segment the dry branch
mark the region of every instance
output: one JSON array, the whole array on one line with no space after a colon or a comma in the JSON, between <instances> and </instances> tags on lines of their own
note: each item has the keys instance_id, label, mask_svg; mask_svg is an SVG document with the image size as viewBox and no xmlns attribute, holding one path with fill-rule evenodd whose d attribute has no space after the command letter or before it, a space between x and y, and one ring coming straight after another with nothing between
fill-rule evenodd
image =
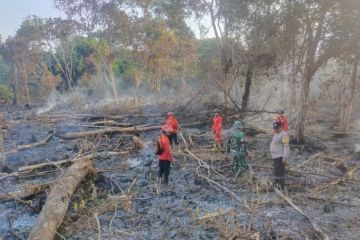
<instances>
[{"instance_id":1,"label":"dry branch","mask_svg":"<svg viewBox=\"0 0 360 240\"><path fill-rule=\"evenodd\" d=\"M28 239L35 240L47 240L54 239L56 232L58 228L61 224L65 215L72 195L78 186L83 180L86 176L94 172L93 168L92 163L89 159L83 159L77 162L76 162L68 169L66 173L57 180L50 194L48 195L46 203L43 208L36 222L32 228Z\"/></svg>"},{"instance_id":2,"label":"dry branch","mask_svg":"<svg viewBox=\"0 0 360 240\"><path fill-rule=\"evenodd\" d=\"M199 168L203 166L205 166L205 169L206 167L209 173L210 171L211 167L202 160L197 157L193 153L188 150L185 150L185 151L198 161L199 165L196 170L197 171L197 175L202 178L209 182L210 185L215 186L223 190L228 193L234 198L240 202L243 202L243 200L234 193L227 188L223 186L215 181L207 177L200 173ZM217 173L216 170L212 169L213 171Z\"/></svg>"},{"instance_id":3,"label":"dry branch","mask_svg":"<svg viewBox=\"0 0 360 240\"><path fill-rule=\"evenodd\" d=\"M67 139L72 139L90 137L100 135L115 133L132 133L149 131L154 130L160 130L162 127L162 125L156 125L154 126L142 126L138 127L136 126L132 127L122 128L117 127L111 128L102 129L90 131L80 132L66 133L61 136L62 138ZM194 126L202 124L202 122L195 122L197 123L186 124L182 124L182 127Z\"/></svg>"},{"instance_id":4,"label":"dry branch","mask_svg":"<svg viewBox=\"0 0 360 240\"><path fill-rule=\"evenodd\" d=\"M71 159L62 160L54 162L47 162L33 165L22 167L21 167L17 170L21 173L22 172L32 171L43 168L43 167L52 166L59 166L68 163L77 161L91 157L89 156L91 155L87 155L82 157Z\"/></svg>"},{"instance_id":5,"label":"dry branch","mask_svg":"<svg viewBox=\"0 0 360 240\"><path fill-rule=\"evenodd\" d=\"M233 209L223 209L221 208L216 211L207 213L202 216L200 216L199 215L198 220L207 220L207 219L216 217L228 214L230 212L235 210Z\"/></svg>"},{"instance_id":6,"label":"dry branch","mask_svg":"<svg viewBox=\"0 0 360 240\"><path fill-rule=\"evenodd\" d=\"M189 146L186 141L182 133L183 132L179 132L179 136L180 136L185 145L186 150L190 149L189 148Z\"/></svg>"},{"instance_id":7,"label":"dry branch","mask_svg":"<svg viewBox=\"0 0 360 240\"><path fill-rule=\"evenodd\" d=\"M5 201L12 200L23 199L31 196L43 191L44 190L52 183L50 181L49 183L39 184L28 186L24 186L23 189L18 191L6 193L7 194L0 195L0 201Z\"/></svg>"},{"instance_id":8,"label":"dry branch","mask_svg":"<svg viewBox=\"0 0 360 240\"><path fill-rule=\"evenodd\" d=\"M319 201L323 202L327 202L327 201L334 204L346 206L351 207L355 207L360 208L360 205L356 205L342 202L332 200L319 197L304 195L298 195L300 196L296 196L294 197L303 198L307 198L311 200Z\"/></svg>"},{"instance_id":9,"label":"dry branch","mask_svg":"<svg viewBox=\"0 0 360 240\"><path fill-rule=\"evenodd\" d=\"M275 187L274 186L275 193L279 196L286 200L288 203L290 205L297 211L306 218L307 218L313 227L315 231L318 238L324 240L329 240L329 238L322 230L318 224L307 215L297 206L289 199L291 198L286 197L280 190Z\"/></svg>"},{"instance_id":10,"label":"dry branch","mask_svg":"<svg viewBox=\"0 0 360 240\"><path fill-rule=\"evenodd\" d=\"M16 153L16 152L32 148L38 147L44 145L50 141L50 140L53 136L54 135L53 132L50 132L44 139L38 142L30 144L23 145L17 146L12 150L8 152L5 153L6 155Z\"/></svg>"},{"instance_id":11,"label":"dry branch","mask_svg":"<svg viewBox=\"0 0 360 240\"><path fill-rule=\"evenodd\" d=\"M21 166L18 170L20 173L23 172L31 171L39 169L44 167L51 166L60 166L64 164L78 161L89 158L92 158L92 155L86 155L84 156L78 157L73 159L59 160L61 161L51 162L47 162L33 165L22 167ZM127 150L123 152L111 152L101 153L99 154L104 154L104 157L111 156L126 154L128 154Z\"/></svg>"},{"instance_id":12,"label":"dry branch","mask_svg":"<svg viewBox=\"0 0 360 240\"><path fill-rule=\"evenodd\" d=\"M36 213L38 213L38 210L35 208L28 202L16 197L17 196L12 196L5 190L0 187L0 192L2 192L15 200L27 206L31 209Z\"/></svg>"}]
</instances>

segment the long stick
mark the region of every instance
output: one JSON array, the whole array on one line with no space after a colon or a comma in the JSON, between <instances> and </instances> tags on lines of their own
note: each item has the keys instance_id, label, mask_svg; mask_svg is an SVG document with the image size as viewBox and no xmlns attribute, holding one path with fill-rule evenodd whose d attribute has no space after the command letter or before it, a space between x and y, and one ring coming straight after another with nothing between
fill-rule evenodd
<instances>
[{"instance_id":1,"label":"long stick","mask_svg":"<svg viewBox=\"0 0 360 240\"><path fill-rule=\"evenodd\" d=\"M275 193L287 201L289 205L290 205L297 211L306 218L307 218L313 227L315 231L318 238L322 240L329 240L329 238L322 230L318 224L317 224L297 206L289 199L291 198L286 197L280 190L275 187L274 186Z\"/></svg>"},{"instance_id":2,"label":"long stick","mask_svg":"<svg viewBox=\"0 0 360 240\"><path fill-rule=\"evenodd\" d=\"M23 167L20 167L18 171L21 172L31 171L45 167L50 166L59 166L67 163L74 162L88 158L92 157L90 156L92 155L84 155L86 156L78 157L73 159L69 159L52 162L47 162L34 165L27 166ZM127 150L122 152L106 152L105 155L112 156L126 154L128 154Z\"/></svg>"},{"instance_id":3,"label":"long stick","mask_svg":"<svg viewBox=\"0 0 360 240\"><path fill-rule=\"evenodd\" d=\"M49 133L46 137L46 138L38 142L30 144L23 145L17 146L12 150L5 153L6 155L15 153L19 151L25 150L27 149L41 146L49 142L51 138L52 138L54 134L53 133Z\"/></svg>"}]
</instances>

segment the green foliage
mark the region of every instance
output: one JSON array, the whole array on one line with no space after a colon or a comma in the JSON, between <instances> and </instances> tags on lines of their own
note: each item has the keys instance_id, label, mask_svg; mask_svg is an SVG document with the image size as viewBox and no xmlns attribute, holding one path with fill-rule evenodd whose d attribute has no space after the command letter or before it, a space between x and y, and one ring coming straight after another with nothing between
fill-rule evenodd
<instances>
[{"instance_id":1,"label":"green foliage","mask_svg":"<svg viewBox=\"0 0 360 240\"><path fill-rule=\"evenodd\" d=\"M116 77L118 77L122 76L127 73L128 73L130 69L134 68L134 63L132 63L130 59L120 58L118 58L114 60L112 66L113 64L113 71Z\"/></svg>"},{"instance_id":2,"label":"green foliage","mask_svg":"<svg viewBox=\"0 0 360 240\"><path fill-rule=\"evenodd\" d=\"M12 99L13 95L11 89L7 86L3 84L0 84L0 99L3 100L7 100L7 101Z\"/></svg>"},{"instance_id":3,"label":"green foliage","mask_svg":"<svg viewBox=\"0 0 360 240\"><path fill-rule=\"evenodd\" d=\"M218 49L219 49L219 45L217 40L214 38L209 38L211 39L207 39L201 40L199 45L198 52L201 58L208 59L212 58L215 56L217 48Z\"/></svg>"},{"instance_id":4,"label":"green foliage","mask_svg":"<svg viewBox=\"0 0 360 240\"><path fill-rule=\"evenodd\" d=\"M4 62L3 58L0 54L0 83L6 83L10 81L10 66Z\"/></svg>"}]
</instances>

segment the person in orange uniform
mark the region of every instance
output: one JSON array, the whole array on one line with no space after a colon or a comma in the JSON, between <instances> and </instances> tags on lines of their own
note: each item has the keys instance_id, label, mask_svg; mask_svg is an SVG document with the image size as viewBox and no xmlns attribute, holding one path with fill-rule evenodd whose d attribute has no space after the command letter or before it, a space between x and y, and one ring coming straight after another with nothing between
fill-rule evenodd
<instances>
[{"instance_id":1,"label":"person in orange uniform","mask_svg":"<svg viewBox=\"0 0 360 240\"><path fill-rule=\"evenodd\" d=\"M215 110L215 115L213 119L213 123L212 128L214 133L214 137L215 143L217 148L220 148L222 144L221 130L222 130L223 117L221 115L219 110Z\"/></svg>"},{"instance_id":2,"label":"person in orange uniform","mask_svg":"<svg viewBox=\"0 0 360 240\"><path fill-rule=\"evenodd\" d=\"M174 145L179 145L177 134L177 133L179 126L178 122L176 117L175 117L173 112L168 112L167 115L167 117L164 125L166 125L172 128L173 130L169 137L170 143L171 146L174 142L176 144Z\"/></svg>"},{"instance_id":3,"label":"person in orange uniform","mask_svg":"<svg viewBox=\"0 0 360 240\"><path fill-rule=\"evenodd\" d=\"M283 109L279 109L278 108L277 113L274 118L274 122L279 122L281 123L281 127L283 131L288 132L288 122L287 117L286 117Z\"/></svg>"},{"instance_id":4,"label":"person in orange uniform","mask_svg":"<svg viewBox=\"0 0 360 240\"><path fill-rule=\"evenodd\" d=\"M173 156L171 150L169 137L173 130L170 126L166 125L164 125L161 131L162 133L159 140L163 151L162 152L159 156L159 175L158 173L159 180L162 180L162 183L166 185L168 184L169 180L170 169L170 165L173 160Z\"/></svg>"}]
</instances>

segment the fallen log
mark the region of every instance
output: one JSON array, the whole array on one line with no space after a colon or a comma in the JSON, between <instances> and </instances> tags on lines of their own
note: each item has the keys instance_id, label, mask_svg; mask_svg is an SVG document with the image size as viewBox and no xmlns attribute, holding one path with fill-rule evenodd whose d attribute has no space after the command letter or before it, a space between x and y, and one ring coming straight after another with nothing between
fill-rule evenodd
<instances>
[{"instance_id":1,"label":"fallen log","mask_svg":"<svg viewBox=\"0 0 360 240\"><path fill-rule=\"evenodd\" d=\"M87 175L94 173L94 169L90 160L87 158L74 163L56 182L52 190L48 196L45 204L30 232L28 239L33 240L50 240L55 238L56 232L58 228L61 224L65 215L72 195L75 191L78 186L83 180Z\"/></svg>"},{"instance_id":2,"label":"fallen log","mask_svg":"<svg viewBox=\"0 0 360 240\"><path fill-rule=\"evenodd\" d=\"M74 163L74 162L89 158L93 158L97 156L93 156L90 154L91 155L87 155L79 157L73 159L69 159L52 162L48 162L32 165L18 168L18 172L23 172L32 171L43 168L49 166L56 166L54 167L60 166L67 163ZM104 155L103 157L113 156L118 155L128 154L127 150L123 152L114 152L98 153Z\"/></svg>"},{"instance_id":3,"label":"fallen log","mask_svg":"<svg viewBox=\"0 0 360 240\"><path fill-rule=\"evenodd\" d=\"M156 125L154 126L144 126L136 127L138 126L123 128L115 127L111 128L101 129L89 131L81 132L64 133L64 134L60 136L61 138L68 139L73 139L80 138L91 137L99 135L102 135L114 133L127 133L142 132L156 130L160 130L162 127L162 125ZM186 124L182 124L182 127L186 127L199 125L204 124L201 122L195 122L197 123Z\"/></svg>"},{"instance_id":4,"label":"fallen log","mask_svg":"<svg viewBox=\"0 0 360 240\"><path fill-rule=\"evenodd\" d=\"M52 137L53 137L54 133L52 132L50 132L44 139L38 142L30 144L21 145L17 146L12 150L5 153L6 155L13 154L19 151L21 151L32 148L38 147L44 145L49 142Z\"/></svg>"},{"instance_id":5,"label":"fallen log","mask_svg":"<svg viewBox=\"0 0 360 240\"><path fill-rule=\"evenodd\" d=\"M286 202L302 215L307 219L308 219L310 223L314 229L316 234L319 239L325 240L329 240L329 237L325 234L317 223L307 215L297 206L289 199L291 198L286 197L280 190L275 187L274 186L275 193L279 196L286 200Z\"/></svg>"},{"instance_id":6,"label":"fallen log","mask_svg":"<svg viewBox=\"0 0 360 240\"><path fill-rule=\"evenodd\" d=\"M5 174L7 173L0 175L0 180L10 177L17 177L19 174L19 172L13 172L15 173L11 173Z\"/></svg>"},{"instance_id":7,"label":"fallen log","mask_svg":"<svg viewBox=\"0 0 360 240\"><path fill-rule=\"evenodd\" d=\"M134 125L133 124L127 123L120 123L116 122L113 120L106 120L102 121L99 121L91 123L94 125L107 126L126 127L130 127Z\"/></svg>"}]
</instances>

